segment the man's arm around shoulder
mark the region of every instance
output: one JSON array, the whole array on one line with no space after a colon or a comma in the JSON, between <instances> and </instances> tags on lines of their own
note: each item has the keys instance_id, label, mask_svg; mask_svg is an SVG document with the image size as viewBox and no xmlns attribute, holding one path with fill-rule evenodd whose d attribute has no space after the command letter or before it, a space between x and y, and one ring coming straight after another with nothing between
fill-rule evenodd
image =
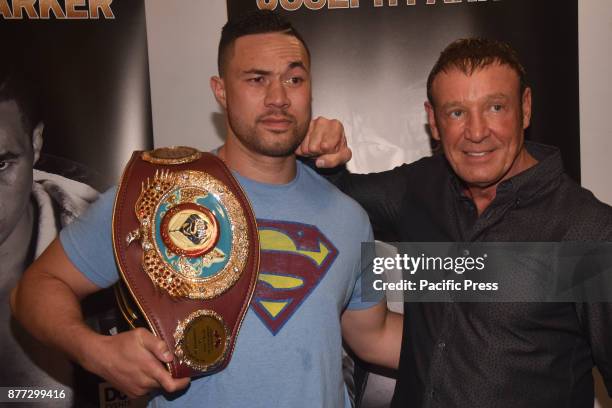
<instances>
[{"instance_id":1,"label":"man's arm around shoulder","mask_svg":"<svg viewBox=\"0 0 612 408\"><path fill-rule=\"evenodd\" d=\"M86 278L70 261L57 238L38 259L27 269L18 285L11 294L11 307L15 316L28 331L41 341L57 348L88 370L102 377L131 397L143 395L153 389L161 387L170 392L185 388L189 382L189 378L173 379L162 363L172 361L173 357L165 343L147 330L138 329L112 336L104 336L93 331L85 324L79 303L81 299L101 289Z\"/></svg>"}]
</instances>

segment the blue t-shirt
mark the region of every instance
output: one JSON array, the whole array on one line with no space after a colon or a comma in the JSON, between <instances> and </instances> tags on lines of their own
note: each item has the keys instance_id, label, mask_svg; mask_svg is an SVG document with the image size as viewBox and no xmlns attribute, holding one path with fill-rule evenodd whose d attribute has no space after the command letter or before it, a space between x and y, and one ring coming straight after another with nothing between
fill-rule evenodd
<instances>
[{"instance_id":1,"label":"blue t-shirt","mask_svg":"<svg viewBox=\"0 0 612 408\"><path fill-rule=\"evenodd\" d=\"M236 175L250 200L257 218L260 237L261 257L259 281L236 343L232 358L226 369L214 375L195 379L183 395L171 401L160 395L151 402L152 407L350 407L342 376L340 316L344 309L362 309L374 305L360 300L360 243L373 240L368 217L360 206L303 164L298 163L296 177L291 183L280 185L264 184ZM112 210L116 189L111 189L104 194L82 218L61 232L60 240L69 258L80 271L99 287L107 287L119 279L112 248L111 231Z\"/></svg>"}]
</instances>

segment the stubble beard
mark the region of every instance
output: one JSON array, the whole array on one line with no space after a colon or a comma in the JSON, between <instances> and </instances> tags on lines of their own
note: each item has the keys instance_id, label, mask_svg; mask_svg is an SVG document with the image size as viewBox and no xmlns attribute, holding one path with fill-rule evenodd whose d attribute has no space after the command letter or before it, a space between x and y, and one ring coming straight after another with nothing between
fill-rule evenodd
<instances>
[{"instance_id":1,"label":"stubble beard","mask_svg":"<svg viewBox=\"0 0 612 408\"><path fill-rule=\"evenodd\" d=\"M247 124L232 115L232 111L228 109L227 113L229 125L232 131L243 145L249 150L258 154L271 157L287 157L293 155L298 146L302 143L306 135L312 112L308 112L307 120L303 123L299 123L295 117L285 112L267 112L257 117L254 124ZM293 126L285 132L266 131L258 127L262 119L270 115L283 116L292 122ZM269 134L277 134L277 139ZM265 135L261 135L262 132L269 133Z\"/></svg>"}]
</instances>

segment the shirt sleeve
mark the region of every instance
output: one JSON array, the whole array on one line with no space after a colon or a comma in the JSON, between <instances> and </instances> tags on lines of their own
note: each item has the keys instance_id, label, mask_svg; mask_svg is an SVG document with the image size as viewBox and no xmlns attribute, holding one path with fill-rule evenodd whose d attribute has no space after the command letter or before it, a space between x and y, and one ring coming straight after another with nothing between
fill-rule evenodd
<instances>
[{"instance_id":1,"label":"shirt sleeve","mask_svg":"<svg viewBox=\"0 0 612 408\"><path fill-rule=\"evenodd\" d=\"M361 252L361 258L359 264L359 271L353 290L352 294L347 307L348 310L363 310L374 306L381 302L385 297L384 292L374 290L373 287L365 287L369 279L362 280L363 273L372 273L372 261L375 255L374 245L362 245ZM373 242L374 239L371 227L368 222L368 232L364 242Z\"/></svg>"},{"instance_id":2,"label":"shirt sleeve","mask_svg":"<svg viewBox=\"0 0 612 408\"><path fill-rule=\"evenodd\" d=\"M408 183L406 182L409 165L403 165L390 170L378 173L360 174L354 174L344 170L332 176L326 176L330 182L334 183L339 189L359 203L366 211L372 224L376 238L383 241L398 241L399 237L396 229L402 203Z\"/></svg>"},{"instance_id":3,"label":"shirt sleeve","mask_svg":"<svg viewBox=\"0 0 612 408\"><path fill-rule=\"evenodd\" d=\"M78 270L93 283L102 288L109 287L119 279L119 274L116 266L112 244L112 217L116 188L112 188L101 195L99 199L86 210L84 214L60 232L60 241L69 259Z\"/></svg>"},{"instance_id":4,"label":"shirt sleeve","mask_svg":"<svg viewBox=\"0 0 612 408\"><path fill-rule=\"evenodd\" d=\"M579 303L576 305L579 318L582 324L583 329L586 333L589 342L591 346L591 352L595 363L601 374L607 389L609 395L612 396L612 303Z\"/></svg>"},{"instance_id":5,"label":"shirt sleeve","mask_svg":"<svg viewBox=\"0 0 612 408\"><path fill-rule=\"evenodd\" d=\"M577 303L576 307L579 320L590 344L593 360L601 375L607 389L608 395L612 396L612 303L606 302L598 303ZM611 213L609 207L605 206L599 219L599 227L602 232L601 241L612 242L612 222L610 216Z\"/></svg>"}]
</instances>

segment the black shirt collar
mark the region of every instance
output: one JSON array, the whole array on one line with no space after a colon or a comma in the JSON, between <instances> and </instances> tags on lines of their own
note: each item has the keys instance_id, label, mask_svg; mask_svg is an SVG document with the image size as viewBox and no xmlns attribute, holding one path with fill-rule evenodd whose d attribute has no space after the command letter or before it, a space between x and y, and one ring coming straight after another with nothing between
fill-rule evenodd
<instances>
[{"instance_id":1,"label":"black shirt collar","mask_svg":"<svg viewBox=\"0 0 612 408\"><path fill-rule=\"evenodd\" d=\"M563 172L563 166L561 154L558 148L551 146L533 142L525 141L525 148L539 163L522 172L500 183L497 188L496 198L492 204L502 204L510 200L514 201L518 203L526 204L532 199L549 190L554 189L555 182ZM465 186L463 182L452 170L449 164L448 168L451 173L450 179L453 190L459 199L469 199L464 194Z\"/></svg>"}]
</instances>

